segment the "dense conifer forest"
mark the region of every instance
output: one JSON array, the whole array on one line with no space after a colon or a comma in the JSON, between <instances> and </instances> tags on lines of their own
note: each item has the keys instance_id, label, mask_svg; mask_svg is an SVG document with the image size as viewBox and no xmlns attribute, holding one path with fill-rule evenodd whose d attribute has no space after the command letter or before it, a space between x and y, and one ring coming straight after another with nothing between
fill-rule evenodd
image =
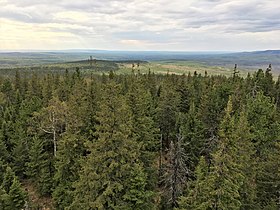
<instances>
[{"instance_id":1,"label":"dense conifer forest","mask_svg":"<svg viewBox=\"0 0 280 210\"><path fill-rule=\"evenodd\" d=\"M243 79L236 74L230 77L195 74L191 75L157 74L150 72L143 74L132 73L127 75L116 75L113 71L108 75L84 75L82 71L44 74L23 74L19 71L10 77L0 76L0 209L6 210L27 209L77 209L81 210L98 209L141 210L164 209L189 210L233 210L237 209L250 210L279 210L280 203L280 80L273 80L270 67L266 70L259 70Z\"/></svg>"}]
</instances>

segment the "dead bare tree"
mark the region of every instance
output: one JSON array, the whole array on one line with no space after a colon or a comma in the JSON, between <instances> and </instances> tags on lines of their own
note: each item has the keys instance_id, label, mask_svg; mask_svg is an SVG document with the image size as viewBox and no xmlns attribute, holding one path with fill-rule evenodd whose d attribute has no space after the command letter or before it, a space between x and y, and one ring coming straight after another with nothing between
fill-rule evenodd
<instances>
[{"instance_id":1,"label":"dead bare tree","mask_svg":"<svg viewBox=\"0 0 280 210\"><path fill-rule=\"evenodd\" d=\"M164 167L163 181L165 189L166 198L168 199L168 203L170 203L172 207L172 208L177 207L177 200L178 198L182 193L184 185L190 175L191 171L187 168L187 164L186 163L188 160L187 154L185 153L183 145L183 137L181 134L177 134L177 138L175 141L171 141L170 148L168 156L168 161L165 168Z\"/></svg>"},{"instance_id":2,"label":"dead bare tree","mask_svg":"<svg viewBox=\"0 0 280 210\"><path fill-rule=\"evenodd\" d=\"M52 139L54 151L54 156L56 156L57 150L57 141L58 137L66 128L66 115L67 109L65 103L60 101L58 98L53 98L49 103L48 107L42 109L41 111L34 114L34 118L36 121L38 125L39 129L45 133L50 134L52 135Z\"/></svg>"}]
</instances>

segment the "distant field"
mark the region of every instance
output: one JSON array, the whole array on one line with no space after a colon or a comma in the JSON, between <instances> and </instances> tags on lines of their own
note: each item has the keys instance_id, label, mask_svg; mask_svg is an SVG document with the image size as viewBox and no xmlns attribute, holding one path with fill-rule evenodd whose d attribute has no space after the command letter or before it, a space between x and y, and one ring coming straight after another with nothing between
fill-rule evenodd
<instances>
[{"instance_id":1,"label":"distant field","mask_svg":"<svg viewBox=\"0 0 280 210\"><path fill-rule=\"evenodd\" d=\"M0 69L1 75L14 75L14 72L17 70L23 73L29 73L36 72L39 74L44 74L54 72L63 73L66 69L71 72L76 70L77 68L84 74L100 74L104 73L107 74L111 71L113 71L117 74L131 74L132 72L137 73L139 72L143 74L150 72L158 74L179 74L177 75L186 74L194 74L195 70L198 74L204 75L206 71L208 75L215 75L220 74L228 76L232 76L233 69L223 67L213 66L209 66L202 64L193 62L181 61L140 62L141 61L128 61L124 62L116 61L99 61L101 60L91 63L87 61L77 62L72 62L57 64L47 64L35 66L18 67L10 68ZM240 71L240 76L246 76L248 71ZM134 67L132 68L133 63ZM137 65L139 62L139 66Z\"/></svg>"},{"instance_id":2,"label":"distant field","mask_svg":"<svg viewBox=\"0 0 280 210\"><path fill-rule=\"evenodd\" d=\"M15 75L15 71L20 71L20 72L29 74L35 71L37 74L58 73L63 74L67 68L68 72L73 72L79 69L81 73L86 75L93 74L108 74L111 70L117 74L131 74L132 72L137 73L146 74L150 71L151 73L162 74L175 74L179 75L186 74L194 74L195 71L198 74L205 75L206 72L208 76L209 75L219 75L232 76L233 68L216 66L211 66L196 62L190 61L154 61L150 62L140 61L110 61L98 60L93 63L86 61L72 62L52 64L44 64L33 66L18 67L8 68L4 68L0 69L0 74L3 76L11 76ZM255 72L251 69L243 69L239 68L240 76L244 77L250 72ZM275 72L275 78L278 76ZM134 67L132 69L133 63Z\"/></svg>"},{"instance_id":3,"label":"distant field","mask_svg":"<svg viewBox=\"0 0 280 210\"><path fill-rule=\"evenodd\" d=\"M155 62L150 62L146 64L140 65L139 68L134 68L134 72L146 73L150 71L155 73L164 74L168 73L171 74L178 74L180 75L189 73L194 74L195 71L199 74L205 75L206 71L208 75L216 75L220 74L228 76L231 76L233 72L233 68L228 68L216 66L207 66L207 65L195 62L187 61L153 61ZM120 65L120 70L117 72L122 73L127 73L132 72L132 66L128 64L124 65ZM249 71L247 70L240 70L240 76L246 76Z\"/></svg>"},{"instance_id":4,"label":"distant field","mask_svg":"<svg viewBox=\"0 0 280 210\"><path fill-rule=\"evenodd\" d=\"M14 75L15 70L28 73L33 72L41 73L60 72L64 72L66 68L70 71L75 71L77 67L85 74L98 74L107 73L112 70L118 74L128 74L134 72L148 73L150 71L155 73L164 74L168 73L173 74L186 74L195 72L204 75L206 71L208 75L215 75L220 74L228 76L232 75L234 64L238 64L238 68L241 76L246 76L248 72L254 72L261 68L265 70L270 63L272 64L274 77L277 77L280 72L280 51L266 51L254 52L213 54L182 52L138 52L94 51L83 51L79 52L13 52L15 53L0 52L0 71L1 75ZM88 61L91 55L95 62L93 63ZM136 64L132 70L132 63ZM140 64L138 68L137 63Z\"/></svg>"}]
</instances>

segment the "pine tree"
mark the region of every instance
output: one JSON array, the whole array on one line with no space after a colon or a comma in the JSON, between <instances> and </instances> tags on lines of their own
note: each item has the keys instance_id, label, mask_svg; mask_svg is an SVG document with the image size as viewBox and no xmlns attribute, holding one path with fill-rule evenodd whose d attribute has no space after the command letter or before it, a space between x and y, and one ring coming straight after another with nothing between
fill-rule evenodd
<instances>
[{"instance_id":1,"label":"pine tree","mask_svg":"<svg viewBox=\"0 0 280 210\"><path fill-rule=\"evenodd\" d=\"M86 122L89 116L88 115L90 114L87 109L88 102L93 100L87 96L87 88L86 90L87 85L82 79L80 82L80 80L73 84L73 89L71 93L69 95L69 99L67 102L67 104L63 104L65 107L66 122L67 122L66 126L66 130L68 130L72 133L74 133L81 132L81 133L85 132Z\"/></svg>"},{"instance_id":2,"label":"pine tree","mask_svg":"<svg viewBox=\"0 0 280 210\"><path fill-rule=\"evenodd\" d=\"M52 83L53 79L50 74L47 74L44 78L43 82L42 83L42 94L43 102L46 106L51 99L52 97Z\"/></svg>"},{"instance_id":3,"label":"pine tree","mask_svg":"<svg viewBox=\"0 0 280 210\"><path fill-rule=\"evenodd\" d=\"M219 138L217 149L213 154L212 166L209 168L205 161L204 157L201 157L195 173L196 178L186 190L186 195L181 197L180 204L180 209L256 209L255 201L256 195L256 182L254 147L251 141L252 136L251 136L245 112L242 111L238 120L231 116L231 101L230 99L226 113L219 130Z\"/></svg>"},{"instance_id":4,"label":"pine tree","mask_svg":"<svg viewBox=\"0 0 280 210\"><path fill-rule=\"evenodd\" d=\"M248 122L251 127L251 131L253 135L253 141L256 147L258 154L261 155L265 148L269 148L274 139L277 139L280 132L276 117L276 109L271 98L266 96L262 92L258 92L255 97L250 97L247 101L246 107L248 111Z\"/></svg>"},{"instance_id":5,"label":"pine tree","mask_svg":"<svg viewBox=\"0 0 280 210\"><path fill-rule=\"evenodd\" d=\"M42 89L39 83L40 79L39 80L38 75L37 73L33 73L28 84L29 84L28 88L28 92L27 94L29 98L36 97L42 98L42 91L41 91Z\"/></svg>"}]
</instances>

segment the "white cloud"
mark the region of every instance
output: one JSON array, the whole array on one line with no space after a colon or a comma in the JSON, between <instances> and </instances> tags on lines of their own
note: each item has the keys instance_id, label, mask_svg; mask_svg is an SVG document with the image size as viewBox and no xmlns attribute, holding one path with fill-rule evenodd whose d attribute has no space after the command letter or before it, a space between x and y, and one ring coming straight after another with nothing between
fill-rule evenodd
<instances>
[{"instance_id":1,"label":"white cloud","mask_svg":"<svg viewBox=\"0 0 280 210\"><path fill-rule=\"evenodd\" d=\"M97 0L93 1L85 0L78 1L70 0L0 0L0 49L59 49L88 48L130 50L240 50L275 49L280 48L280 44L277 39L280 34L280 6L277 0L246 0L140 0Z\"/></svg>"}]
</instances>

